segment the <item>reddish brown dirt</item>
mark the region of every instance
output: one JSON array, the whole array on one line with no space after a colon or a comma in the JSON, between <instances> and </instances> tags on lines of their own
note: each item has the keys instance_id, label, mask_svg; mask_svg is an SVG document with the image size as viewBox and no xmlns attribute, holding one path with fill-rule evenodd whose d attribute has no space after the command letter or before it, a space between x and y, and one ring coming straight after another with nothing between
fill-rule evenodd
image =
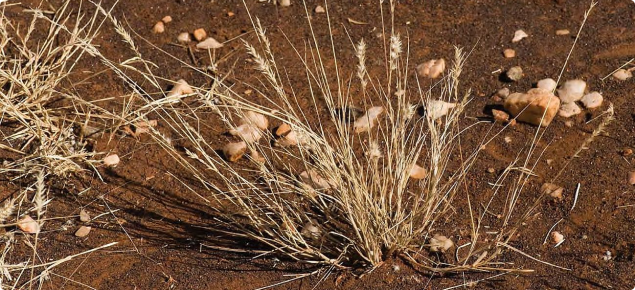
<instances>
[{"instance_id":1,"label":"reddish brown dirt","mask_svg":"<svg viewBox=\"0 0 635 290\"><path fill-rule=\"evenodd\" d=\"M100 170L103 180L91 175L62 182L57 186L47 216L68 217L48 222L38 244L40 258L54 260L112 242L119 242L115 247L76 258L55 268L51 280L44 283L44 289L89 289L84 284L97 289L253 289L284 281L291 275L309 272L312 268L272 257L253 258L252 254L212 250L201 245L211 245L221 237L205 229L213 219L206 207L168 172L180 171L149 138L117 137L111 140L105 136L97 141L96 150L113 149L122 157L122 164L111 170ZM592 89L602 92L606 101L615 104L616 120L578 158L573 159L557 183L566 189L563 203L541 202L537 215L514 242L514 246L539 259L571 269L567 271L541 264L514 253L505 254L504 260L535 273L505 275L477 284L477 289L632 289L635 285L635 206L634 188L626 183L626 174L634 169L635 156L620 156L620 149L635 147L635 88L633 79L623 82L600 79L635 55L635 4L625 0L601 1L590 17L563 75L563 80L577 78L586 80ZM407 0L397 4L395 23L409 39L411 61L414 65L430 58L452 58L452 46L459 45L472 50L463 74L462 86L472 89L474 98L464 113L469 117L485 117L484 107L497 104L488 97L500 87L508 87L513 91L526 91L536 81L546 77L557 78L588 5L587 1L419 1ZM163 77L173 79L183 78L194 84L203 84L207 81L165 54L192 63L186 49L172 45L178 33L204 27L211 36L223 41L252 30L242 1L157 0L153 1L120 1L112 13L140 35L135 36L141 55L157 64ZM346 273L310 277L285 284L274 289L439 289L496 274L467 274L431 278L395 258L371 274L358 279ZM377 1L331 1L329 9L336 46L340 51L340 66L354 71L353 51L347 33L355 40L364 37L371 46L380 47L376 34L381 25ZM554 159L551 166L542 161L524 194L535 195L540 184L558 172L598 124L598 120L590 121L602 111L588 111L573 118L573 128L566 127L563 118L557 117L544 136L540 149L550 143L542 159ZM299 46L309 37L303 6L296 3L287 9L249 0L247 6L268 28L275 49L288 72L303 72L282 33ZM496 177L485 170L490 167L501 170L514 158L517 151L535 131L534 127L520 124L502 133L513 141L508 145L501 139L485 149L470 178L471 190L485 190ZM120 95L126 91L114 74L99 75L90 85L76 88L87 100ZM107 57L116 60L129 59L126 43L106 24L96 41ZM253 83L257 80L249 64L244 61L241 41L233 41L218 52L222 55L236 53L229 61L239 60L232 73L233 77ZM114 210L91 223L92 231L85 239L72 236L79 224L75 216L82 207L94 216ZM549 228L562 217L558 230L566 236L566 240L558 249L541 243ZM518 83L502 83L493 71L521 65L525 75ZM326 16L311 13L320 43L328 43ZM166 14L174 18L162 35L151 34L152 25ZM219 121L210 120L209 136L219 146L224 128ZM469 149L480 142L480 128L467 133L463 141ZM6 14L19 20L21 8L34 5L36 1L24 1L23 5L10 8ZM514 45L510 41L516 29L523 29L531 36ZM26 248L11 254L10 260L21 261L32 252ZM504 48L514 48L518 55L506 60L501 53ZM571 211L575 188L579 182L581 190L575 209ZM98 64L89 59L81 63L80 73ZM209 62L206 53L195 53L201 66ZM556 29L570 29L572 36L555 36ZM614 259L605 262L601 256L607 251L613 252ZM349 24L348 18L370 23L366 25ZM91 74L78 73L74 78L80 80ZM309 0L308 9L312 10L318 3ZM89 12L95 11L91 4L83 3ZM306 89L294 86L302 96ZM457 229L446 234L460 235ZM393 271L393 265L399 265L400 271ZM103 1L107 8L114 1Z\"/></svg>"}]
</instances>

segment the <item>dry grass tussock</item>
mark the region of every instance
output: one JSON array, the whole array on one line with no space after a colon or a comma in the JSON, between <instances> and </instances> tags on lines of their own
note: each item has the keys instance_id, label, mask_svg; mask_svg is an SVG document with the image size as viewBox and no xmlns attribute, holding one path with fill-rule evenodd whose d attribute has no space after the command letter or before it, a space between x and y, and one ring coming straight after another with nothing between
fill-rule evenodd
<instances>
[{"instance_id":1,"label":"dry grass tussock","mask_svg":"<svg viewBox=\"0 0 635 290\"><path fill-rule=\"evenodd\" d=\"M212 71L180 62L211 79L211 86L193 88L193 92L184 94L165 93L151 64L137 55L136 66L125 66L143 79L136 79L123 71L123 65L102 59L140 95L153 95L158 90L164 97L149 102L145 107L152 107L169 132L152 129L154 138L187 173L199 181L204 190L188 187L216 216L209 228L231 240L259 242L259 248L241 248L240 244L212 246L219 249L284 256L302 262L339 268L372 271L387 259L398 255L427 270L441 272L481 270L521 271L497 260L505 249L519 251L508 244L535 207L525 207L518 213L521 193L537 161L522 154L511 164L492 188L489 201L479 206L471 203L476 193L467 190L466 180L482 146L470 152L461 147L462 134L470 128L461 128L462 111L469 100L469 93L458 86L467 53L457 47L451 69L441 80L427 89L407 82L414 68L408 64L408 41L391 29L385 30L385 75L370 75L367 65L367 44L361 39L354 47L356 58L356 72L344 72L332 41L322 48L309 21L312 38L304 52L292 48L305 70L294 73L306 76L303 87L309 90L309 95L297 95L289 83L285 69L279 66L271 44L259 20L251 16L256 40L243 42L248 56L262 76L260 86L252 86L264 103L257 103L235 91L227 83L211 53ZM225 123L230 132L243 132L240 123L251 122L253 113L261 114L274 124L287 124L294 138L293 146L279 146L282 138L273 135L268 125L241 135L243 143L237 143L226 151L250 152L247 162L231 163L219 152L221 146L204 134L207 127L204 116L211 112ZM384 108L374 127L363 133L341 116L352 110L352 103ZM433 253L443 248L443 238L434 234L451 234L441 226L463 222L471 242L450 248L443 256ZM134 53L137 49L130 33L102 8ZM456 104L446 116L438 117L439 100ZM414 165L424 168L427 173L422 179L411 179L410 174ZM459 195L469 207L459 215L453 204ZM482 145L486 145L500 134L482 134ZM496 234L484 237L481 232L485 225ZM300 106L300 98L310 100L309 108ZM173 143L176 139L186 146L177 148ZM528 146L527 156L533 155L534 146ZM335 67L326 67L326 60L333 61ZM142 82L152 87L144 89L137 85ZM391 24L395 4L391 3ZM422 106L424 114L419 114L417 108ZM246 145L243 151L234 148Z\"/></svg>"}]
</instances>

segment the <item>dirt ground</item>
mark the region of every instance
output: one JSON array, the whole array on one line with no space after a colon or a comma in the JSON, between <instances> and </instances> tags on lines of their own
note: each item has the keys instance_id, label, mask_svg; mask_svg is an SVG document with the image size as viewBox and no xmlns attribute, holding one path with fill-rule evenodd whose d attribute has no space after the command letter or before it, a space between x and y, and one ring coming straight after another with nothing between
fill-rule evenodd
<instances>
[{"instance_id":1,"label":"dirt ground","mask_svg":"<svg viewBox=\"0 0 635 290\"><path fill-rule=\"evenodd\" d=\"M589 18L563 75L563 80L579 78L586 81L591 90L602 92L605 102L600 109L588 110L569 119L557 117L548 130L540 146L549 144L525 194L536 195L540 185L572 161L556 182L565 189L563 202L543 201L530 225L523 228L514 246L539 259L571 270L563 270L537 262L515 253L506 253L504 259L515 267L536 270L532 273L501 275L476 284L475 289L632 289L635 285L635 188L627 183L627 174L635 169L635 155L622 156L622 149L635 147L635 80L618 81L613 78L601 79L635 56L635 2L624 0L606 0L600 2ZM123 160L115 169L99 169L104 181L91 174L55 184L47 215L61 218L47 222L39 241L39 256L54 260L116 241L116 246L76 258L55 268L43 289L205 289L253 289L278 283L315 269L286 260L268 256L254 258L254 254L225 252L209 248L220 236L205 229L213 218L188 189L170 174L180 170L151 139L119 136L111 140L106 136L96 141L95 150L114 150ZM508 87L512 92L528 90L538 80L549 77L557 79L590 2L557 0L513 1L480 0L476 1L398 0L395 22L402 35L408 37L411 66L433 58L452 59L454 45L472 50L463 73L462 86L473 90L473 100L465 111L466 123L489 115L485 108L502 104L490 98L499 88ZM247 40L254 40L247 10L240 0L157 0L153 1L119 1L111 12L135 33L141 54L158 65L160 74L167 79L186 79L193 84L204 84L206 80L167 55L204 68L210 60L206 52L190 52L175 44L178 33L202 27L214 38L224 41L240 36ZM494 276L499 273L468 273L433 278L397 258L361 279L345 273L312 276L277 286L272 289L441 289L470 281ZM330 1L328 9L341 66L351 71L355 69L354 52L348 34L354 42L363 37L370 46L380 47L381 16L378 1ZM288 72L303 72L290 48L289 42L301 47L309 36L304 8L297 0L289 8L246 0L250 13L260 18L268 31L281 62ZM535 126L519 124L502 132L512 142L495 141L485 149L470 178L475 190L487 188L497 177L486 169L502 170L535 132ZM256 82L241 41L235 39L218 51L219 56L228 56L225 65L233 66L232 77L247 82ZM90 100L125 94L121 81L111 73L103 73L76 90ZM107 24L96 40L105 55L114 60L128 59L126 44ZM571 157L602 119L595 119L609 104L615 105L615 121L577 159ZM321 43L329 43L326 15L312 12L319 1L306 2ZM94 216L105 214L89 224L94 228L86 238L78 238L72 234L81 223L76 218L82 208ZM524 77L517 83L502 82L498 72L517 65L523 67ZM565 242L557 248L542 242L550 227L561 219L556 230L565 235ZM81 80L92 74L96 63L89 59L82 62L73 79ZM23 1L5 12L12 19L20 19L23 8L37 6L38 1ZM166 25L166 33L152 34L152 26L166 14L175 19ZM219 121L209 120L209 138L221 138L224 128ZM464 139L465 146L474 147L480 140L480 129L474 129ZM510 42L516 29L523 29L530 36L517 43ZM21 261L32 252L26 247L9 258ZM502 51L506 48L516 49L517 57L504 58ZM573 211L574 194L578 184L580 188L577 202ZM572 34L560 36L554 32L567 28ZM59 1L44 2L43 7L59 5ZM83 2L87 11L95 11L92 4ZM101 4L110 8L115 1L106 0ZM608 250L613 258L607 261L602 258ZM365 23L353 25L348 18ZM573 121L573 126L564 125L567 120Z\"/></svg>"}]
</instances>

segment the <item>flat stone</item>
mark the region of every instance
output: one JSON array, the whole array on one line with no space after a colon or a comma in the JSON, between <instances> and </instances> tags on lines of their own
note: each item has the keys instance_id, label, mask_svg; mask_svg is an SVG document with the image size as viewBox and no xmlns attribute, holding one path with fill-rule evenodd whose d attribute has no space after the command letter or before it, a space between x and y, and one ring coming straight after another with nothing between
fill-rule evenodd
<instances>
[{"instance_id":1,"label":"flat stone","mask_svg":"<svg viewBox=\"0 0 635 290\"><path fill-rule=\"evenodd\" d=\"M557 113L560 106L560 100L550 91L538 88L529 90L527 93L515 93L510 95L506 100L504 106L507 111L512 115L517 117L517 120L534 125L544 127L549 125Z\"/></svg>"},{"instance_id":2,"label":"flat stone","mask_svg":"<svg viewBox=\"0 0 635 290\"><path fill-rule=\"evenodd\" d=\"M578 105L574 102L575 103L568 103L562 104L558 112L558 115L562 117L567 118L580 114L582 111Z\"/></svg>"},{"instance_id":3,"label":"flat stone","mask_svg":"<svg viewBox=\"0 0 635 290\"><path fill-rule=\"evenodd\" d=\"M591 92L591 93L584 95L581 100L582 104L588 109L590 109L597 108L601 106L603 102L603 97L600 93L596 92Z\"/></svg>"},{"instance_id":4,"label":"flat stone","mask_svg":"<svg viewBox=\"0 0 635 290\"><path fill-rule=\"evenodd\" d=\"M558 95L560 99L563 103L570 103L578 101L582 98L586 89L586 82L578 79L570 80L564 83L562 87L558 91Z\"/></svg>"}]
</instances>

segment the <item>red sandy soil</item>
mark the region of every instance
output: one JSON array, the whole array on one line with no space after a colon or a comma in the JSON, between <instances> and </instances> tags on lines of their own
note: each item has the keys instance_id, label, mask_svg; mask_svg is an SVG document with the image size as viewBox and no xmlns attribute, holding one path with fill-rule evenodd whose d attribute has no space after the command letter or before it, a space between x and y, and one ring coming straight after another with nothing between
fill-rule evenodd
<instances>
[{"instance_id":1,"label":"red sandy soil","mask_svg":"<svg viewBox=\"0 0 635 290\"><path fill-rule=\"evenodd\" d=\"M90 289L80 283L99 289L252 289L281 282L293 275L313 271L311 267L268 256L253 259L254 254L217 251L206 247L219 239L219 235L205 229L213 218L205 206L168 172L179 172L179 168L147 137L136 138L117 136L111 140L106 136L97 140L95 150L113 150L123 158L115 169L101 169L102 181L90 174L54 184L53 200L46 215L65 218L47 222L38 244L40 258L55 260L112 242L119 242L117 246L76 258L55 268L43 289ZM596 117L611 103L615 105L616 119L578 158L573 159L557 183L565 188L564 201L556 203L544 199L528 226L522 228L514 246L541 260L571 269L566 271L539 263L515 253L506 253L502 259L516 267L536 270L529 274L507 274L477 284L476 289L632 289L635 285L635 205L634 187L627 184L627 172L635 170L635 155L621 156L621 149L635 147L635 84L632 79L621 82L612 78L600 79L635 56L635 4L625 0L600 1L591 15L563 75L563 80L578 78L587 81L590 88L602 92L606 102L601 109L584 112L572 118L573 127L564 126L566 119L557 117L543 138L540 148L549 145L524 194L536 196L540 185L558 172L600 122ZM411 66L436 57L452 59L454 44L472 51L463 73L462 87L472 89L474 99L465 111L466 122L473 122L475 117L487 117L486 106L501 105L490 99L491 94L504 86L516 91L526 91L537 81L546 77L557 78L589 3L585 1L544 0L526 1L424 1L404 0L397 4L395 23L408 39ZM167 79L186 79L193 84L202 85L207 81L166 54L193 64L187 50L174 44L179 33L202 27L214 38L224 41L253 30L244 6L241 1L157 0L153 1L122 1L115 6L113 15L139 34L134 36L144 57L158 65L160 74ZM467 273L434 278L396 257L374 272L359 278L347 273L332 273L324 279L324 273L284 284L273 289L439 289L490 276L498 273ZM354 72L353 48L347 34L355 41L364 38L371 47L380 48L381 42L376 36L382 26L378 1L330 1L329 9L336 46L341 52L339 65ZM282 32L300 48L309 36L304 8L299 2L285 8L248 0L249 11L262 20L281 62L289 72L303 72ZM485 190L497 175L487 172L487 168L503 169L534 134L536 127L520 124L505 130L500 138L485 149L469 180L473 190ZM77 89L87 100L126 94L121 81L110 72ZM253 83L257 80L246 59L242 43L236 39L217 52L221 55L233 54L225 65L234 66L231 77ZM125 61L130 55L125 44L109 25L105 25L96 41L108 58ZM81 223L74 217L83 207L94 216L116 209L91 223L93 230L86 238L77 238L72 234ZM307 6L321 43L329 43L326 15L311 12L318 2L308 1ZM517 83L502 83L496 71L517 65L524 69L524 77ZM557 248L542 242L550 227L562 218L557 228L567 240ZM222 144L224 128L218 120L208 120L213 144ZM484 125L467 133L462 142L468 149L478 144ZM23 8L36 5L38 1L24 1L6 12L11 19L21 19ZM152 34L151 27L166 14L173 17L164 34ZM97 63L88 58L72 79L83 80ZM530 37L512 45L511 40L516 29L524 29ZM31 251L26 248L10 254L9 260L22 261ZM209 61L206 52L194 52L199 66L205 66ZM517 57L509 59L503 58L504 48L515 48ZM578 203L572 211L575 188L580 183ZM557 29L570 29L570 36L556 36ZM446 235L458 236L460 228L447 230ZM609 250L614 258L606 262L601 257ZM348 23L347 18L369 23L362 25ZM95 6L84 2L86 8L91 14ZM243 37L251 42L256 39L249 33ZM115 3L109 0L102 4L108 8ZM503 141L504 135L511 138L510 144ZM49 1L53 8L60 1ZM296 87L301 95L307 91Z\"/></svg>"}]
</instances>

